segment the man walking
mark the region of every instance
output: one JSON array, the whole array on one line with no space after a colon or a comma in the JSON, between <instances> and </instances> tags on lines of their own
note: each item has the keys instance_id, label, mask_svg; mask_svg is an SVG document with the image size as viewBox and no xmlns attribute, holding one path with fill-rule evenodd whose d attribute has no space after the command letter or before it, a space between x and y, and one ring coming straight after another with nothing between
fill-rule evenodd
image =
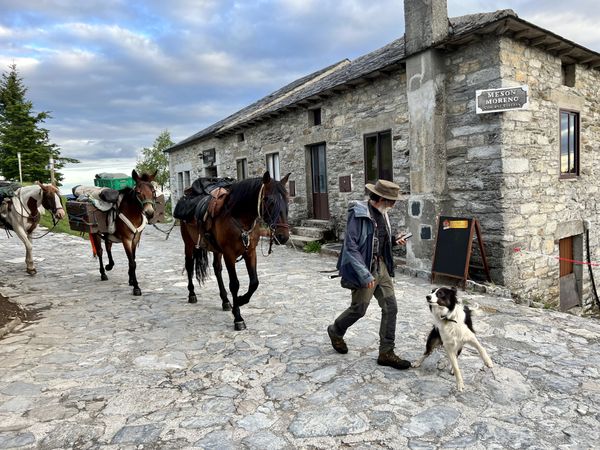
<instances>
[{"instance_id":1,"label":"man walking","mask_svg":"<svg viewBox=\"0 0 600 450\"><path fill-rule=\"evenodd\" d=\"M351 289L351 304L327 329L333 348L338 352L344 354L349 351L343 337L348 328L365 315L371 299L374 295L382 310L382 314L379 334L380 338L378 364L404 370L410 368L410 362L402 359L394 353L397 306L393 285L394 267L391 247L395 244L405 244L404 237L397 237L392 241L388 212L399 198L399 186L387 180L378 180L375 185L367 183L366 187L370 192L368 201L355 202L349 206L345 239L337 265L342 279L342 286Z\"/></svg>"}]
</instances>

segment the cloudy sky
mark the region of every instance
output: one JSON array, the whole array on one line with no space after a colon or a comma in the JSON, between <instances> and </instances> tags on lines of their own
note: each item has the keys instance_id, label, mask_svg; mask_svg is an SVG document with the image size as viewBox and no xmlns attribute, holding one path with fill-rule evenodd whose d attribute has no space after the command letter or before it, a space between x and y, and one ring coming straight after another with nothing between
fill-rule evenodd
<instances>
[{"instance_id":1,"label":"cloudy sky","mask_svg":"<svg viewBox=\"0 0 600 450\"><path fill-rule=\"evenodd\" d=\"M82 163L64 169L66 187L82 183L91 184L95 172L130 172L142 147L150 147L161 131L168 130L176 143L295 79L345 58L353 59L378 48L401 36L404 31L403 0L149 0L0 0L0 70L5 73L11 64L16 64L36 111L51 111L52 117L44 124L50 131L50 141L60 146L62 155L78 158ZM511 8L523 18L594 50L600 51L600 10L597 0L540 0L448 0L449 16Z\"/></svg>"}]
</instances>

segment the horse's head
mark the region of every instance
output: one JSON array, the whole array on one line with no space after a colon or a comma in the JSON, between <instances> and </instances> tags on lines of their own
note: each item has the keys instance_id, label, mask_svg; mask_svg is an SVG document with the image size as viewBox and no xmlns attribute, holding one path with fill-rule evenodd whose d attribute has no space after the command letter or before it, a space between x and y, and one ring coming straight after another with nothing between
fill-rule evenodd
<instances>
[{"instance_id":1,"label":"horse's head","mask_svg":"<svg viewBox=\"0 0 600 450\"><path fill-rule=\"evenodd\" d=\"M53 185L49 184L43 184L38 181L37 183L41 190L42 200L41 198L41 203L43 207L51 212L55 220L59 220L65 217L65 212L62 206L59 194L58 188Z\"/></svg>"},{"instance_id":2,"label":"horse's head","mask_svg":"<svg viewBox=\"0 0 600 450\"><path fill-rule=\"evenodd\" d=\"M143 212L149 220L154 216L156 201L156 192L152 182L156 176L157 170L152 174L146 174L138 175L137 170L132 170L132 177L135 182L135 186L134 191L136 198L140 204Z\"/></svg>"},{"instance_id":3,"label":"horse's head","mask_svg":"<svg viewBox=\"0 0 600 450\"><path fill-rule=\"evenodd\" d=\"M280 181L272 179L268 171L264 174L262 182L263 184L262 191L261 214L264 221L266 222L274 236L276 244L285 244L289 238L288 211L288 194L286 188L290 172Z\"/></svg>"}]
</instances>

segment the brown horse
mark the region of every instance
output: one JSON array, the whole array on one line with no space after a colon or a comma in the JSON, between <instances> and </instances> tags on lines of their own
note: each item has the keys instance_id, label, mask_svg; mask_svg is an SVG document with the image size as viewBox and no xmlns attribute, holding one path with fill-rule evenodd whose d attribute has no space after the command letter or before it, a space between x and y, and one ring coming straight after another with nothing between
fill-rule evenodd
<instances>
[{"instance_id":1,"label":"brown horse","mask_svg":"<svg viewBox=\"0 0 600 450\"><path fill-rule=\"evenodd\" d=\"M152 182L157 172L151 175L145 174L141 176L133 169L132 176L135 182L135 188L126 187L120 190L117 205L117 215L115 221L115 233L90 233L90 239L99 259L99 268L102 280L108 280L105 270L110 271L114 266L112 255L112 242L122 242L128 259L129 267L129 285L133 287L133 295L138 296L142 295L136 276L136 268L135 255L143 230L149 221L154 215L156 203L156 193ZM104 267L102 258L103 252L100 244L104 241L108 257L108 264Z\"/></svg>"},{"instance_id":2,"label":"brown horse","mask_svg":"<svg viewBox=\"0 0 600 450\"><path fill-rule=\"evenodd\" d=\"M49 210L52 214L54 221L60 220L66 215L60 200L58 188L50 184L44 184L37 182L33 185L19 188L15 191L13 196L6 202L0 205L0 225L4 224L4 228L14 231L24 244L26 249L26 255L25 260L27 273L32 275L37 272L33 262L31 234L36 228L45 209Z\"/></svg>"},{"instance_id":3,"label":"brown horse","mask_svg":"<svg viewBox=\"0 0 600 450\"><path fill-rule=\"evenodd\" d=\"M257 261L256 248L261 235L267 234L276 244L284 244L289 238L289 226L287 222L288 208L288 195L285 187L290 174L286 175L281 181L275 181L267 171L263 177L243 180L232 184L222 210L213 220L208 231L206 223L195 221L181 221L181 232L185 246L185 263L188 279L189 303L196 303L192 274L195 267L196 277L201 284L205 281L208 271L207 251L213 252L213 268L217 279L223 310L232 310L235 330L242 330L247 327L240 313L240 307L248 303L259 284L256 268ZM249 277L249 287L245 294L238 296L240 286L235 267L236 261L239 257L243 257ZM229 287L233 300L233 308L229 301L222 277L222 258L224 258L229 278ZM261 222L267 223L268 231L261 230Z\"/></svg>"}]
</instances>

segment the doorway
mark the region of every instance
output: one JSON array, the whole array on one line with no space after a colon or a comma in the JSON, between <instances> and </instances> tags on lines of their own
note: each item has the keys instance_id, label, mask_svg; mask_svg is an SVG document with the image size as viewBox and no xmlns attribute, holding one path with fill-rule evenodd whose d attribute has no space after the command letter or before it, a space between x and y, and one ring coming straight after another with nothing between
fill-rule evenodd
<instances>
[{"instance_id":1,"label":"doorway","mask_svg":"<svg viewBox=\"0 0 600 450\"><path fill-rule=\"evenodd\" d=\"M328 200L327 180L326 159L326 148L324 143L310 146L312 182L313 218L317 219L326 220L330 219Z\"/></svg>"},{"instance_id":2,"label":"doorway","mask_svg":"<svg viewBox=\"0 0 600 450\"><path fill-rule=\"evenodd\" d=\"M581 288L580 284L581 276L581 266L573 264L575 260L581 259L581 252L580 250L582 242L581 236L571 236L559 240L559 259L560 257L559 270L560 298L560 307L561 311L566 311L571 308L580 304L580 296Z\"/></svg>"}]
</instances>

